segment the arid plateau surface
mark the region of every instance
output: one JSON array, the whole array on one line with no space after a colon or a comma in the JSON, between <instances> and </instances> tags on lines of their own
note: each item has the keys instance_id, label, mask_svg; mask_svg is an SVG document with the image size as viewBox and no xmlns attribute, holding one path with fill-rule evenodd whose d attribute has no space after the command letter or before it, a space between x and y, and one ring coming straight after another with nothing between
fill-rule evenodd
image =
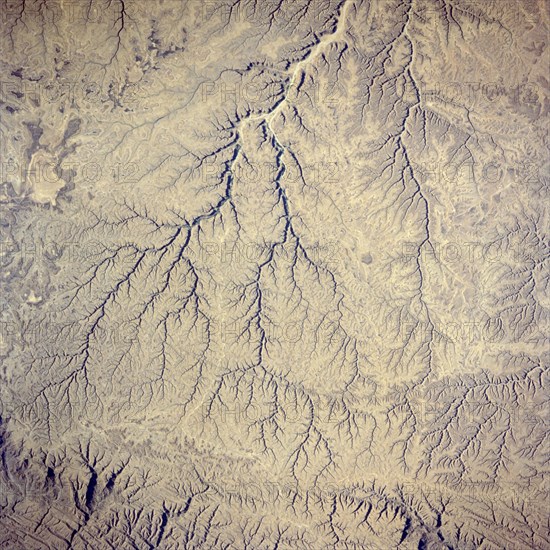
<instances>
[{"instance_id":1,"label":"arid plateau surface","mask_svg":"<svg viewBox=\"0 0 550 550\"><path fill-rule=\"evenodd\" d=\"M550 550L549 256L550 110L549 1L534 0L0 0L0 548L8 550L200 549L253 550Z\"/></svg>"}]
</instances>

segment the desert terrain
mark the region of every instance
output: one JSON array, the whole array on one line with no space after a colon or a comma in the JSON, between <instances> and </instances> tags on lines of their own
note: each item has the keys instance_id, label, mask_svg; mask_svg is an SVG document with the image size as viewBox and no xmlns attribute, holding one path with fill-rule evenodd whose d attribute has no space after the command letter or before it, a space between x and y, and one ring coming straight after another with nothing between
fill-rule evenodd
<instances>
[{"instance_id":1,"label":"desert terrain","mask_svg":"<svg viewBox=\"0 0 550 550\"><path fill-rule=\"evenodd\" d=\"M7 550L208 549L245 550L549 550L549 215L549 2L539 0L1 0L0 15L0 547Z\"/></svg>"}]
</instances>

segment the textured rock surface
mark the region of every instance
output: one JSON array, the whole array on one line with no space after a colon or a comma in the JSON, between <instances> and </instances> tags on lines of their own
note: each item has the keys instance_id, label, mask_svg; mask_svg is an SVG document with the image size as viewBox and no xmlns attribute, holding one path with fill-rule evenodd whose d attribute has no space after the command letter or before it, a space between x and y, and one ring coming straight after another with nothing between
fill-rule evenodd
<instances>
[{"instance_id":1,"label":"textured rock surface","mask_svg":"<svg viewBox=\"0 0 550 550\"><path fill-rule=\"evenodd\" d=\"M0 128L1 190L0 547L12 550L133 548L296 549L549 549L548 267L548 3L544 0L277 0L149 0L5 1L2 6Z\"/></svg>"}]
</instances>

